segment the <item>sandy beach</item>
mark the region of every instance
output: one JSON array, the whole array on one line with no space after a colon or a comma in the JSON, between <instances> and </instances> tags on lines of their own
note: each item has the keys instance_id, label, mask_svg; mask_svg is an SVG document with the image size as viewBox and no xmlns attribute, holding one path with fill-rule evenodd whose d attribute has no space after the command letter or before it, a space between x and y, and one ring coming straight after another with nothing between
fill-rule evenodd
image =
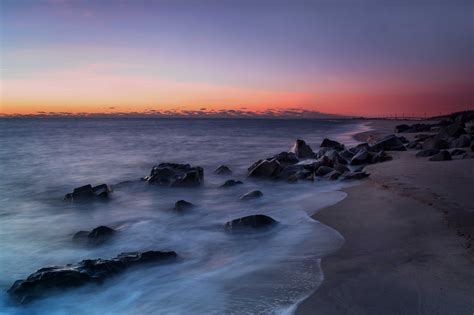
<instances>
[{"instance_id":1,"label":"sandy beach","mask_svg":"<svg viewBox=\"0 0 474 315\"><path fill-rule=\"evenodd\" d=\"M372 175L358 185L345 190L348 195L346 199L317 213L314 218L340 232L347 241L338 251L321 260L325 280L316 292L300 304L295 314L474 314L474 253L472 244L474 227L474 210L472 194L474 167L474 159L433 162L415 156L416 151L390 153L394 160L369 166L364 169ZM393 133L393 126L403 123L399 121L374 121L369 125L375 130L356 135L356 140L365 141L367 137ZM401 134L408 138L415 134Z\"/></svg>"}]
</instances>

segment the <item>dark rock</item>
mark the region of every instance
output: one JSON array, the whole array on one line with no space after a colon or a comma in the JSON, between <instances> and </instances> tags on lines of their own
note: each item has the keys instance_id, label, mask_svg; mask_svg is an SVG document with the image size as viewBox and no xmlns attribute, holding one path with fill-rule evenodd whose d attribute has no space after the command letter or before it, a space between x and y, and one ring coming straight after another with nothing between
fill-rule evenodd
<instances>
[{"instance_id":1,"label":"dark rock","mask_svg":"<svg viewBox=\"0 0 474 315\"><path fill-rule=\"evenodd\" d=\"M231 187L238 185L243 184L243 182L239 180L235 180L232 179L228 180L222 185L220 186L224 188Z\"/></svg>"},{"instance_id":2,"label":"dark rock","mask_svg":"<svg viewBox=\"0 0 474 315\"><path fill-rule=\"evenodd\" d=\"M258 214L256 215L252 215L240 218L230 221L225 224L226 229L232 230L250 228L254 229L267 228L271 227L278 223L277 221L270 217L265 215Z\"/></svg>"},{"instance_id":3,"label":"dark rock","mask_svg":"<svg viewBox=\"0 0 474 315\"><path fill-rule=\"evenodd\" d=\"M390 160L393 158L391 156L387 155L385 151L381 151L376 153L371 156L371 163L378 163Z\"/></svg>"},{"instance_id":4,"label":"dark rock","mask_svg":"<svg viewBox=\"0 0 474 315\"><path fill-rule=\"evenodd\" d=\"M371 161L371 156L369 152L365 150L360 150L352 159L350 163L352 165L358 165L368 163Z\"/></svg>"},{"instance_id":5,"label":"dark rock","mask_svg":"<svg viewBox=\"0 0 474 315\"><path fill-rule=\"evenodd\" d=\"M347 160L340 155L336 150L331 150L327 152L326 152L325 156L326 156L334 163L343 164L347 164Z\"/></svg>"},{"instance_id":6,"label":"dark rock","mask_svg":"<svg viewBox=\"0 0 474 315\"><path fill-rule=\"evenodd\" d=\"M447 142L445 140L436 138L429 138L424 141L422 146L424 150L425 149L435 149L439 150L446 149L449 147Z\"/></svg>"},{"instance_id":7,"label":"dark rock","mask_svg":"<svg viewBox=\"0 0 474 315\"><path fill-rule=\"evenodd\" d=\"M359 171L355 172L350 172L343 174L342 179L345 180L359 180L368 177L370 174L367 173L362 171Z\"/></svg>"},{"instance_id":8,"label":"dark rock","mask_svg":"<svg viewBox=\"0 0 474 315\"><path fill-rule=\"evenodd\" d=\"M333 171L325 175L324 177L331 180L337 180L342 174L339 172L335 170L333 170Z\"/></svg>"},{"instance_id":9,"label":"dark rock","mask_svg":"<svg viewBox=\"0 0 474 315\"><path fill-rule=\"evenodd\" d=\"M454 149L456 150L451 151L450 155L451 153L451 157L452 156L462 155L466 153L466 151L464 150L458 149Z\"/></svg>"},{"instance_id":10,"label":"dark rock","mask_svg":"<svg viewBox=\"0 0 474 315\"><path fill-rule=\"evenodd\" d=\"M177 257L175 252L148 251L146 252L139 252L123 253L112 259L92 259L84 260L76 264L70 264L63 266L59 266L43 268L30 275L26 280L17 280L8 291L11 297L20 303L26 303L34 299L46 296L52 293L62 291L66 289L77 287L92 283L98 284L113 276L123 272L130 267L147 263L155 263Z\"/></svg>"},{"instance_id":11,"label":"dark rock","mask_svg":"<svg viewBox=\"0 0 474 315\"><path fill-rule=\"evenodd\" d=\"M221 165L215 169L214 172L215 174L224 175L228 175L232 174L232 172L230 168L228 166L224 165Z\"/></svg>"},{"instance_id":12,"label":"dark rock","mask_svg":"<svg viewBox=\"0 0 474 315\"><path fill-rule=\"evenodd\" d=\"M451 156L451 155L447 150L443 150L429 158L430 161L447 161L452 159Z\"/></svg>"},{"instance_id":13,"label":"dark rock","mask_svg":"<svg viewBox=\"0 0 474 315\"><path fill-rule=\"evenodd\" d=\"M397 125L395 128L394 132L397 133L401 133L406 132L412 128L409 125L405 124L400 124L402 125Z\"/></svg>"},{"instance_id":14,"label":"dark rock","mask_svg":"<svg viewBox=\"0 0 474 315\"><path fill-rule=\"evenodd\" d=\"M195 205L187 201L183 200L179 200L175 203L174 208L174 210L181 211L187 210L193 208L194 206Z\"/></svg>"},{"instance_id":15,"label":"dark rock","mask_svg":"<svg viewBox=\"0 0 474 315\"><path fill-rule=\"evenodd\" d=\"M418 134L414 136L414 138L420 141L423 141L429 138L433 138L434 136L435 135L425 134Z\"/></svg>"},{"instance_id":16,"label":"dark rock","mask_svg":"<svg viewBox=\"0 0 474 315\"><path fill-rule=\"evenodd\" d=\"M371 149L371 148L368 143L364 143L366 142L362 143L361 143L354 147L349 149L349 151L355 155L361 151L365 151L369 152Z\"/></svg>"},{"instance_id":17,"label":"dark rock","mask_svg":"<svg viewBox=\"0 0 474 315\"><path fill-rule=\"evenodd\" d=\"M250 167L249 170L248 176L251 177L262 177L267 178L272 177L277 175L282 168L280 163L279 163L276 158L271 160L264 160L259 162L255 166L255 164Z\"/></svg>"},{"instance_id":18,"label":"dark rock","mask_svg":"<svg viewBox=\"0 0 474 315\"><path fill-rule=\"evenodd\" d=\"M307 159L314 158L315 154L309 145L306 144L304 140L298 139L290 150L290 152L291 152L295 154L297 158L302 159Z\"/></svg>"},{"instance_id":19,"label":"dark rock","mask_svg":"<svg viewBox=\"0 0 474 315\"><path fill-rule=\"evenodd\" d=\"M355 154L351 152L348 150L342 150L344 151L340 151L339 154L341 157L349 161L352 159Z\"/></svg>"},{"instance_id":20,"label":"dark rock","mask_svg":"<svg viewBox=\"0 0 474 315\"><path fill-rule=\"evenodd\" d=\"M427 157L432 156L439 153L440 151L437 149L426 149L421 151L416 154L416 157Z\"/></svg>"},{"instance_id":21,"label":"dark rock","mask_svg":"<svg viewBox=\"0 0 474 315\"><path fill-rule=\"evenodd\" d=\"M64 199L70 201L88 201L98 199L107 199L112 190L108 185L104 184L99 185L94 187L89 184L74 189L72 193L66 194Z\"/></svg>"},{"instance_id":22,"label":"dark rock","mask_svg":"<svg viewBox=\"0 0 474 315\"><path fill-rule=\"evenodd\" d=\"M343 165L339 164L335 164L333 168L337 171L342 174L346 172L349 172L350 171L349 168Z\"/></svg>"},{"instance_id":23,"label":"dark rock","mask_svg":"<svg viewBox=\"0 0 474 315\"><path fill-rule=\"evenodd\" d=\"M303 165L297 165L289 165L283 168L278 174L275 178L278 179L285 179L287 180L292 178L299 179L304 179L308 178L311 174L311 170L309 170L307 166Z\"/></svg>"},{"instance_id":24,"label":"dark rock","mask_svg":"<svg viewBox=\"0 0 474 315\"><path fill-rule=\"evenodd\" d=\"M442 128L439 132L437 137L441 139L447 140L452 137L457 138L466 133L463 127L458 123L454 123Z\"/></svg>"},{"instance_id":25,"label":"dark rock","mask_svg":"<svg viewBox=\"0 0 474 315\"><path fill-rule=\"evenodd\" d=\"M405 137L401 136L397 138L403 143L404 144L410 143L409 142Z\"/></svg>"},{"instance_id":26,"label":"dark rock","mask_svg":"<svg viewBox=\"0 0 474 315\"><path fill-rule=\"evenodd\" d=\"M77 232L76 232L73 237L73 240L78 241L83 240L87 240L88 234L89 236L90 231L86 231L82 230Z\"/></svg>"},{"instance_id":27,"label":"dark rock","mask_svg":"<svg viewBox=\"0 0 474 315\"><path fill-rule=\"evenodd\" d=\"M74 234L73 240L79 242L85 242L90 245L98 245L103 243L111 238L117 231L107 226L100 226L95 228L91 231L80 231Z\"/></svg>"},{"instance_id":28,"label":"dark rock","mask_svg":"<svg viewBox=\"0 0 474 315\"><path fill-rule=\"evenodd\" d=\"M322 177L334 171L334 169L330 167L326 166L320 166L316 171L316 175Z\"/></svg>"},{"instance_id":29,"label":"dark rock","mask_svg":"<svg viewBox=\"0 0 474 315\"><path fill-rule=\"evenodd\" d=\"M202 167L192 167L188 164L162 163L157 166L154 166L151 171L150 175L145 178L148 183L166 186L175 187L185 187L198 186L202 184L204 179L204 172Z\"/></svg>"},{"instance_id":30,"label":"dark rock","mask_svg":"<svg viewBox=\"0 0 474 315\"><path fill-rule=\"evenodd\" d=\"M401 140L397 136L393 135L389 135L378 140L371 146L372 149L378 151L406 151L406 149Z\"/></svg>"},{"instance_id":31,"label":"dark rock","mask_svg":"<svg viewBox=\"0 0 474 315\"><path fill-rule=\"evenodd\" d=\"M270 160L275 159L280 165L284 167L284 166L296 164L300 161L299 160L295 153L291 152L282 152L270 158L265 159L268 160Z\"/></svg>"},{"instance_id":32,"label":"dark rock","mask_svg":"<svg viewBox=\"0 0 474 315\"><path fill-rule=\"evenodd\" d=\"M411 141L413 142L409 142L406 146L406 148L411 149L418 149L416 148L421 147L421 144L417 141Z\"/></svg>"},{"instance_id":33,"label":"dark rock","mask_svg":"<svg viewBox=\"0 0 474 315\"><path fill-rule=\"evenodd\" d=\"M333 149L337 151L341 151L344 150L344 145L336 141L325 138L322 142L320 146L322 148L324 147Z\"/></svg>"},{"instance_id":34,"label":"dark rock","mask_svg":"<svg viewBox=\"0 0 474 315\"><path fill-rule=\"evenodd\" d=\"M460 148L469 147L471 143L471 138L470 136L465 134L466 135L461 135L460 137L456 139L452 139L449 143L449 147L452 148Z\"/></svg>"},{"instance_id":35,"label":"dark rock","mask_svg":"<svg viewBox=\"0 0 474 315\"><path fill-rule=\"evenodd\" d=\"M102 239L107 238L114 234L116 231L113 229L109 227L105 226L99 226L91 231L88 236L88 238L97 239Z\"/></svg>"},{"instance_id":36,"label":"dark rock","mask_svg":"<svg viewBox=\"0 0 474 315\"><path fill-rule=\"evenodd\" d=\"M242 195L239 199L242 200L248 200L255 199L259 198L263 196L263 194L262 192L258 190L254 190Z\"/></svg>"}]
</instances>

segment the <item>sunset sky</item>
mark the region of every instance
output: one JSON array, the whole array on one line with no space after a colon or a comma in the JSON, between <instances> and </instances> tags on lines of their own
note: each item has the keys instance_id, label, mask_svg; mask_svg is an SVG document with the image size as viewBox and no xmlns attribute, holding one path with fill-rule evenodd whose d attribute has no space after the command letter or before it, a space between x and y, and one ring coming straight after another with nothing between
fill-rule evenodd
<instances>
[{"instance_id":1,"label":"sunset sky","mask_svg":"<svg viewBox=\"0 0 474 315\"><path fill-rule=\"evenodd\" d=\"M0 114L34 114L39 112L94 113L210 111L255 111L297 109L337 114L375 116L397 114L429 115L474 108L474 1L439 0L389 1L211 1L143 1L1 0Z\"/></svg>"}]
</instances>

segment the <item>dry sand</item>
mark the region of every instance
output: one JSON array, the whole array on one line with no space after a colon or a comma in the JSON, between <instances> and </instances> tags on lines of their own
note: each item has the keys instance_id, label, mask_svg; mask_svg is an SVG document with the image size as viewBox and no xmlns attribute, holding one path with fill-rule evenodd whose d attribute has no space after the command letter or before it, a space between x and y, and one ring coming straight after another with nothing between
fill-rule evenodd
<instances>
[{"instance_id":1,"label":"dry sand","mask_svg":"<svg viewBox=\"0 0 474 315\"><path fill-rule=\"evenodd\" d=\"M347 189L348 197L339 203L324 209L317 213L314 218L336 229L345 237L346 242L339 251L321 260L325 279L319 289L298 307L297 314L474 314L474 255L472 241L474 222L474 159L439 162L433 162L414 156L414 152L392 152L393 161L368 166L366 170L372 175L359 185ZM398 122L376 121L372 125L376 130L358 136L359 141L371 134L378 135L390 133Z\"/></svg>"}]
</instances>

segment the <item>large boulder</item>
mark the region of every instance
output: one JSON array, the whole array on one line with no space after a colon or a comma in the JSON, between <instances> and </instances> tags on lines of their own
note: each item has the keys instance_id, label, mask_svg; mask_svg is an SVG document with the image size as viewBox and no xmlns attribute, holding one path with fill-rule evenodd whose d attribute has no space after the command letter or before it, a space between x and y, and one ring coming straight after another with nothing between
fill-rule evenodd
<instances>
[{"instance_id":1,"label":"large boulder","mask_svg":"<svg viewBox=\"0 0 474 315\"><path fill-rule=\"evenodd\" d=\"M91 231L80 231L74 234L73 240L77 242L85 242L91 245L96 245L101 244L110 239L117 231L107 226L100 226L95 228Z\"/></svg>"},{"instance_id":2,"label":"large boulder","mask_svg":"<svg viewBox=\"0 0 474 315\"><path fill-rule=\"evenodd\" d=\"M341 157L349 161L352 159L355 154L355 153L352 152L348 150L342 150L344 151L340 151L339 154Z\"/></svg>"},{"instance_id":3,"label":"large boulder","mask_svg":"<svg viewBox=\"0 0 474 315\"><path fill-rule=\"evenodd\" d=\"M451 155L447 150L443 150L429 158L430 161L447 161L452 159L451 156Z\"/></svg>"},{"instance_id":4,"label":"large boulder","mask_svg":"<svg viewBox=\"0 0 474 315\"><path fill-rule=\"evenodd\" d=\"M281 164L279 163L277 159L274 159L270 160L261 160L253 165L248 169L248 177L268 178L276 176L282 168Z\"/></svg>"},{"instance_id":5,"label":"large boulder","mask_svg":"<svg viewBox=\"0 0 474 315\"><path fill-rule=\"evenodd\" d=\"M123 272L130 267L148 263L155 263L164 261L170 259L176 258L177 254L175 252L148 251L144 252L137 252L123 253L112 259L88 259L75 264L70 264L63 266L58 266L43 268L30 275L26 280L17 280L8 291L11 297L20 303L26 303L34 299L46 296L52 293L62 291L66 289L72 288L94 283L97 284L101 283L108 278Z\"/></svg>"},{"instance_id":6,"label":"large boulder","mask_svg":"<svg viewBox=\"0 0 474 315\"><path fill-rule=\"evenodd\" d=\"M462 135L458 138L451 139L449 142L449 147L452 148L460 148L469 147L471 143L471 136L469 135L463 134L465 135Z\"/></svg>"},{"instance_id":7,"label":"large boulder","mask_svg":"<svg viewBox=\"0 0 474 315\"><path fill-rule=\"evenodd\" d=\"M454 123L442 128L439 132L437 137L441 139L447 140L452 137L457 138L466 133L466 132L463 127L460 123Z\"/></svg>"},{"instance_id":8,"label":"large boulder","mask_svg":"<svg viewBox=\"0 0 474 315\"><path fill-rule=\"evenodd\" d=\"M102 184L94 187L89 184L74 189L72 193L69 193L65 195L64 199L68 201L87 201L100 199L103 200L108 198L112 190L107 184Z\"/></svg>"},{"instance_id":9,"label":"large boulder","mask_svg":"<svg viewBox=\"0 0 474 315\"><path fill-rule=\"evenodd\" d=\"M350 164L353 165L359 165L369 163L371 160L371 155L368 151L364 150L360 150L351 160Z\"/></svg>"},{"instance_id":10,"label":"large boulder","mask_svg":"<svg viewBox=\"0 0 474 315\"><path fill-rule=\"evenodd\" d=\"M230 221L225 224L226 229L230 230L251 229L255 229L268 228L273 226L277 224L278 222L272 218L268 216L260 214L255 215L251 215L236 219Z\"/></svg>"},{"instance_id":11,"label":"large boulder","mask_svg":"<svg viewBox=\"0 0 474 315\"><path fill-rule=\"evenodd\" d=\"M224 165L219 165L214 171L215 174L222 175L228 175L232 174L232 172L230 168L228 166Z\"/></svg>"},{"instance_id":12,"label":"large boulder","mask_svg":"<svg viewBox=\"0 0 474 315\"><path fill-rule=\"evenodd\" d=\"M316 175L322 177L334 171L334 169L330 167L326 166L320 166L316 171Z\"/></svg>"},{"instance_id":13,"label":"large boulder","mask_svg":"<svg viewBox=\"0 0 474 315\"><path fill-rule=\"evenodd\" d=\"M372 149L376 151L406 151L406 149L402 141L397 136L393 135L389 135L378 140L371 146Z\"/></svg>"},{"instance_id":14,"label":"large boulder","mask_svg":"<svg viewBox=\"0 0 474 315\"><path fill-rule=\"evenodd\" d=\"M441 151L437 149L426 149L419 151L416 155L416 157L427 157L432 156L439 153Z\"/></svg>"},{"instance_id":15,"label":"large boulder","mask_svg":"<svg viewBox=\"0 0 474 315\"><path fill-rule=\"evenodd\" d=\"M325 155L334 163L343 164L347 164L347 160L343 157L335 150L331 150L325 153ZM341 152L343 152L342 150Z\"/></svg>"},{"instance_id":16,"label":"large boulder","mask_svg":"<svg viewBox=\"0 0 474 315\"><path fill-rule=\"evenodd\" d=\"M263 194L261 191L257 190L252 190L254 191L251 191L242 195L239 199L242 200L248 200L260 198L264 195Z\"/></svg>"},{"instance_id":17,"label":"large boulder","mask_svg":"<svg viewBox=\"0 0 474 315\"><path fill-rule=\"evenodd\" d=\"M325 138L322 142L320 146L322 148L330 148L335 150L340 151L344 150L344 145L336 141Z\"/></svg>"},{"instance_id":18,"label":"large boulder","mask_svg":"<svg viewBox=\"0 0 474 315\"><path fill-rule=\"evenodd\" d=\"M312 172L309 168L311 167L303 165L297 164L295 165L290 165L286 166L277 174L275 178L278 179L286 180L291 179L306 179L310 176Z\"/></svg>"},{"instance_id":19,"label":"large boulder","mask_svg":"<svg viewBox=\"0 0 474 315\"><path fill-rule=\"evenodd\" d=\"M429 138L425 140L424 141L422 145L423 149L435 149L439 150L446 149L449 147L447 141L436 137L434 138Z\"/></svg>"},{"instance_id":20,"label":"large boulder","mask_svg":"<svg viewBox=\"0 0 474 315\"><path fill-rule=\"evenodd\" d=\"M302 159L310 159L315 157L315 154L309 145L307 145L305 141L300 139L298 139L289 151L295 154L297 158Z\"/></svg>"},{"instance_id":21,"label":"large boulder","mask_svg":"<svg viewBox=\"0 0 474 315\"><path fill-rule=\"evenodd\" d=\"M150 184L155 184L164 186L177 187L185 187L198 186L202 184L204 180L204 172L202 167L192 167L188 164L166 163L162 163L157 166L154 166L151 171L149 176L145 177L145 180Z\"/></svg>"}]
</instances>

